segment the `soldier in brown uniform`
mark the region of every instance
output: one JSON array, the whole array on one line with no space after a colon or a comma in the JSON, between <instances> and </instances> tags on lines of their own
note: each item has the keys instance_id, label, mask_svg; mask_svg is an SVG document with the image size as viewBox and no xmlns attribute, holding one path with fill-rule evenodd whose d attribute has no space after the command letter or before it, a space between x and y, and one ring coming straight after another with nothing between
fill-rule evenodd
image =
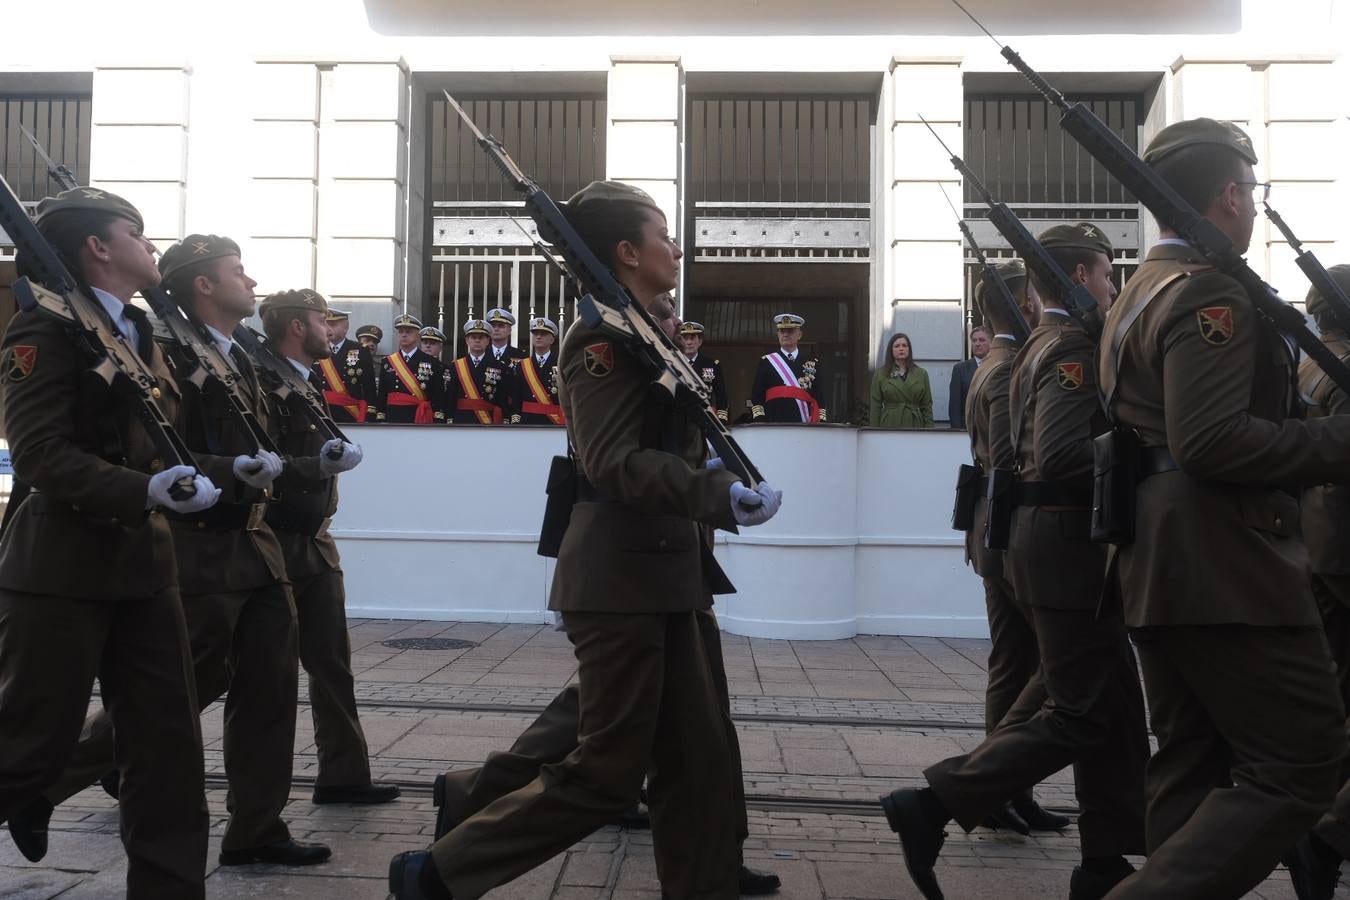
<instances>
[{"instance_id":1,"label":"soldier in brown uniform","mask_svg":"<svg viewBox=\"0 0 1350 900\"><path fill-rule=\"evenodd\" d=\"M329 857L328 847L295 843L281 817L290 790L296 711L297 667L295 611L280 545L264 518L271 483L284 470L281 458L255 446L253 438L226 409L225 398L208 383L204 390L186 389L178 419L180 433L205 470L226 492L219 503L204 514L170 516L180 589L191 642L198 699L202 708L226 694L224 745L232 808L219 855L222 866L264 862L298 865L320 862ZM229 337L243 317L253 312L255 283L244 270L236 243L222 236L194 234L168 249L159 262L165 287L198 327L203 340L214 342L240 375L238 386L249 409L264 424L268 414L255 370L244 351ZM56 804L85 788L111 767L113 732L106 713L93 715L71 764L46 794ZM184 373L196 365L180 347L168 347L169 360Z\"/></svg>"},{"instance_id":2,"label":"soldier in brown uniform","mask_svg":"<svg viewBox=\"0 0 1350 900\"><path fill-rule=\"evenodd\" d=\"M130 404L86 372L95 361L82 356L62 323L35 312L19 312L5 334L0 362L6 431L17 479L32 488L8 523L0 549L0 812L24 855L35 862L45 856L51 805L38 795L66 765L79 737L96 675L118 739L109 745L108 765L117 764L125 787L120 800L121 832L128 859L126 896L203 898L209 820L204 795L202 744L188 642L165 509L187 515L209 507L221 494L205 476L196 477L192 498L174 501L168 490L192 468L167 467ZM78 188L41 201L36 225L106 315L105 327L124 338L158 378L160 409L171 419L180 396L143 312L129 304L136 291L159 284L153 246L142 237L142 215L126 201L106 191Z\"/></svg>"},{"instance_id":3,"label":"soldier in brown uniform","mask_svg":"<svg viewBox=\"0 0 1350 900\"><path fill-rule=\"evenodd\" d=\"M1070 879L1070 900L1097 900L1133 870L1123 856L1143 850L1143 773L1149 750L1135 660L1119 617L1097 617L1105 566L1105 548L1088 540L1094 438L1106 429L1095 387L1093 340L1032 275L1044 308L1040 322L1012 365L1010 393L1011 440L1019 500L1005 563L1018 601L1029 611L1040 653L1042 685L1031 683L1008 714L1013 723L999 728L974 752L942 761L925 771L930 788L898 790L881 799L892 826L901 836L909 870L926 897L941 897L932 868L942 844L944 823L953 818L968 831L998 803L1072 763L1081 812L1078 822L1083 860ZM1111 247L1098 227L1081 223L1050 228L1038 239L1071 278L1087 287L1104 313L1116 293L1110 281ZM1035 713L1021 721L1026 705L1035 707Z\"/></svg>"},{"instance_id":4,"label":"soldier in brown uniform","mask_svg":"<svg viewBox=\"0 0 1350 900\"><path fill-rule=\"evenodd\" d=\"M1111 893L1112 898L1238 897L1257 884L1331 803L1347 746L1343 705L1307 572L1307 554L1299 535L1299 503L1290 487L1350 478L1350 416L1295 420L1289 347L1263 320L1237 281L1214 269L1193 249L1164 227L1162 241L1151 250L1107 319L1098 374L1115 424L1135 429L1144 448L1134 518L1135 542L1115 548L1112 577L1141 660L1158 750L1148 766L1147 863ZM1199 118L1171 125L1155 136L1144 157L1160 177L1245 253L1256 217L1253 145L1236 126Z\"/></svg>"},{"instance_id":5,"label":"soldier in brown uniform","mask_svg":"<svg viewBox=\"0 0 1350 900\"><path fill-rule=\"evenodd\" d=\"M1029 612L1015 601L1013 588L1004 572L1003 552L986 548L984 537L989 505L977 502L972 527L965 535L966 558L983 581L991 642L987 666L986 709L986 733L991 735L1035 677L1040 699L1044 701L1044 689L1037 675L1040 659ZM964 417L971 443L972 458L985 478L996 469L1012 469L1014 463L1009 429L1007 424L1011 366L1019 346L1006 310L990 301L983 282L976 289L975 300L992 335L991 347L977 368L967 392ZM1006 827L1024 834L1034 830L1061 830L1070 824L1068 817L1047 812L1035 801L1031 788L992 812L984 824L993 827ZM1026 268L1020 259L999 265L999 274L1023 308L1028 304ZM1029 693L1027 702L1021 705L1022 719L1032 715L1040 704L1033 704L1034 695Z\"/></svg>"},{"instance_id":6,"label":"soldier in brown uniform","mask_svg":"<svg viewBox=\"0 0 1350 900\"><path fill-rule=\"evenodd\" d=\"M315 803L385 803L399 797L398 786L372 783L366 741L356 707L341 563L336 544L328 528L338 504L337 475L354 468L363 460L360 446L335 439L326 441L312 422L304 399L294 392L280 390L283 383L270 372L260 371L270 410L270 432L287 465L275 482L266 520L281 544L296 606L300 663L306 670L318 761L313 799ZM324 341L324 319L333 320L325 299L315 291L304 289L273 293L260 304L259 311L270 347L322 391L315 367L331 349Z\"/></svg>"},{"instance_id":7,"label":"soldier in brown uniform","mask_svg":"<svg viewBox=\"0 0 1350 900\"><path fill-rule=\"evenodd\" d=\"M580 734L577 749L556 765L545 765L532 783L497 800L441 838L430 852L402 854L391 862L390 887L397 899L455 897L468 900L533 868L634 804L648 770L652 771L649 792L658 871L666 896L732 899L738 895L732 767L713 669L697 613L729 586L711 554L708 528L761 523L777 511L780 496L765 484L752 491L723 469L705 467L708 452L701 431L677 409L652 399L650 374L637 358L604 334L579 322L570 329L560 355L563 379L561 399L579 466L579 498L560 550L550 607L559 610L579 663ZM568 218L644 307L677 283L681 253L666 232L665 216L645 193L618 183L598 181L566 203Z\"/></svg>"},{"instance_id":8,"label":"soldier in brown uniform","mask_svg":"<svg viewBox=\"0 0 1350 900\"><path fill-rule=\"evenodd\" d=\"M1304 489L1300 521L1309 556L1312 586L1338 676L1343 704L1350 710L1350 489L1342 484L1326 483ZM1301 839L1292 856L1287 858L1299 898L1333 896L1342 860L1350 857L1350 757L1341 769L1341 787L1332 806L1308 835ZM1350 414L1349 397L1310 359L1304 359L1299 368L1299 388L1310 419ZM1350 362L1350 336L1320 292L1312 287L1307 296L1306 310L1316 321L1324 343L1342 362ZM1343 292L1350 293L1350 265L1331 266L1329 273Z\"/></svg>"}]
</instances>

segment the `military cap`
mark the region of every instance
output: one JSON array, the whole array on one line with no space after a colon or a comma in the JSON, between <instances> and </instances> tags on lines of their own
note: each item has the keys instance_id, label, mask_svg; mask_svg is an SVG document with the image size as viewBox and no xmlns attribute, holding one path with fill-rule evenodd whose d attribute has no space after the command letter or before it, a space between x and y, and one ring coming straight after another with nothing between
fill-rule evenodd
<instances>
[{"instance_id":1,"label":"military cap","mask_svg":"<svg viewBox=\"0 0 1350 900\"><path fill-rule=\"evenodd\" d=\"M437 341L442 343L446 343L446 336L440 329L434 326L425 326L419 332L420 339Z\"/></svg>"},{"instance_id":2,"label":"military cap","mask_svg":"<svg viewBox=\"0 0 1350 900\"><path fill-rule=\"evenodd\" d=\"M1079 249L1103 253L1109 258L1113 256L1113 248L1108 238L1101 228L1089 222L1081 222L1073 224L1063 224L1054 226L1042 232L1037 239L1042 246L1048 250L1058 248Z\"/></svg>"},{"instance_id":3,"label":"military cap","mask_svg":"<svg viewBox=\"0 0 1350 900\"><path fill-rule=\"evenodd\" d=\"M1014 258L995 265L995 270L999 278L1011 287L1020 279L1025 279L1027 274L1024 261L1019 258ZM974 296L977 303L982 304L986 290L986 284L982 278L975 286Z\"/></svg>"},{"instance_id":4,"label":"military cap","mask_svg":"<svg viewBox=\"0 0 1350 900\"><path fill-rule=\"evenodd\" d=\"M516 323L516 318L509 310L499 307L488 310L486 317L488 322L492 324L505 324L514 326Z\"/></svg>"},{"instance_id":5,"label":"military cap","mask_svg":"<svg viewBox=\"0 0 1350 900\"><path fill-rule=\"evenodd\" d=\"M227 237L202 234L190 234L167 249L160 258L158 265L162 277L167 280L187 266L232 255L240 255L240 248L236 242Z\"/></svg>"},{"instance_id":6,"label":"military cap","mask_svg":"<svg viewBox=\"0 0 1350 900\"><path fill-rule=\"evenodd\" d=\"M1314 316L1330 311L1331 306L1316 287L1311 287L1307 295L1306 304L1308 314ZM1350 265L1344 264L1337 264L1327 269L1334 283L1338 285L1344 293L1350 296Z\"/></svg>"},{"instance_id":7,"label":"military cap","mask_svg":"<svg viewBox=\"0 0 1350 900\"><path fill-rule=\"evenodd\" d=\"M304 310L317 310L323 312L327 316L329 309L325 298L317 292L310 289L298 289L281 291L270 294L260 303L258 311L260 315L264 315L273 310L293 309Z\"/></svg>"},{"instance_id":8,"label":"military cap","mask_svg":"<svg viewBox=\"0 0 1350 900\"><path fill-rule=\"evenodd\" d=\"M383 339L383 331L378 326L372 325L363 325L356 332L356 337L358 340L363 337L370 337L378 342Z\"/></svg>"},{"instance_id":9,"label":"military cap","mask_svg":"<svg viewBox=\"0 0 1350 900\"><path fill-rule=\"evenodd\" d=\"M782 313L774 316L772 320L776 329L781 330L786 330L803 327L805 323L804 318L798 315L789 313Z\"/></svg>"},{"instance_id":10,"label":"military cap","mask_svg":"<svg viewBox=\"0 0 1350 900\"><path fill-rule=\"evenodd\" d=\"M136 207L123 198L106 190L90 187L77 187L60 193L53 197L46 197L39 202L35 221L40 224L52 216L76 211L108 213L132 221L139 229L144 229L144 221Z\"/></svg>"},{"instance_id":11,"label":"military cap","mask_svg":"<svg viewBox=\"0 0 1350 900\"><path fill-rule=\"evenodd\" d=\"M680 335L702 335L705 330L704 326L700 323L693 321L684 321L681 326L680 331Z\"/></svg>"},{"instance_id":12,"label":"military cap","mask_svg":"<svg viewBox=\"0 0 1350 900\"><path fill-rule=\"evenodd\" d=\"M1155 164L1182 148L1199 144L1209 144L1224 147L1236 153L1247 162L1254 165L1258 162L1250 137L1240 128L1232 123L1202 117L1175 123L1164 128L1150 141L1143 158L1148 164Z\"/></svg>"},{"instance_id":13,"label":"military cap","mask_svg":"<svg viewBox=\"0 0 1350 900\"><path fill-rule=\"evenodd\" d=\"M325 321L334 322L348 320L351 312L330 307Z\"/></svg>"},{"instance_id":14,"label":"military cap","mask_svg":"<svg viewBox=\"0 0 1350 900\"><path fill-rule=\"evenodd\" d=\"M529 328L530 332L546 332L558 337L559 331L558 325L552 320L546 317L534 317L530 319Z\"/></svg>"},{"instance_id":15,"label":"military cap","mask_svg":"<svg viewBox=\"0 0 1350 900\"><path fill-rule=\"evenodd\" d=\"M411 328L420 331L423 327L421 322L414 316L404 313L395 318L393 325L394 329Z\"/></svg>"},{"instance_id":16,"label":"military cap","mask_svg":"<svg viewBox=\"0 0 1350 900\"><path fill-rule=\"evenodd\" d=\"M486 336L490 336L490 327L488 322L482 319L469 318L463 325L463 334L466 336L474 334L480 334Z\"/></svg>"},{"instance_id":17,"label":"military cap","mask_svg":"<svg viewBox=\"0 0 1350 900\"><path fill-rule=\"evenodd\" d=\"M567 208L575 210L585 205L597 202L627 202L645 206L664 215L664 211L659 207L649 194L636 187L617 181L594 181L575 194L566 203Z\"/></svg>"}]
</instances>

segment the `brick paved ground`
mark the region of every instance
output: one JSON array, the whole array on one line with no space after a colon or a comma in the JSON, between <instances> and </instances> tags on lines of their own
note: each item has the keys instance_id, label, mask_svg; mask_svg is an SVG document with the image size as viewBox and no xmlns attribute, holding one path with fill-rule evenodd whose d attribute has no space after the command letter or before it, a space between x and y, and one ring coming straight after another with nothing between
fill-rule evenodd
<instances>
[{"instance_id":1,"label":"brick paved ground","mask_svg":"<svg viewBox=\"0 0 1350 900\"><path fill-rule=\"evenodd\" d=\"M916 898L905 875L897 843L871 802L898 784L916 784L925 765L977 744L981 738L985 641L882 637L826 642L766 641L725 635L725 653L751 801L749 864L781 874L784 898ZM351 630L362 715L377 777L428 784L438 771L476 766L489 751L507 746L576 670L565 637L543 626L354 620ZM224 818L219 704L204 717L214 836L207 896L214 898L384 898L387 861L395 853L427 844L434 819L428 792L412 790L398 803L372 808L314 806L298 786L287 815L297 839L323 840L335 848L331 863L298 872L266 867L224 870L213 865ZM124 870L114 802L93 788L56 811L51 853L39 867L24 862L7 838L0 838L0 898L88 900L121 897ZM982 830L966 835L955 829L943 854L939 875L951 899L1066 897L1068 876L1077 856L1075 831L1030 839ZM490 897L570 900L659 900L649 833L606 828ZM454 637L477 644L465 650L398 650L383 641L417 637ZM313 728L303 708L297 736L296 775L313 776ZM1069 773L1060 773L1038 789L1043 803L1065 809L1074 806ZM1253 897L1293 898L1285 872L1278 870Z\"/></svg>"}]
</instances>

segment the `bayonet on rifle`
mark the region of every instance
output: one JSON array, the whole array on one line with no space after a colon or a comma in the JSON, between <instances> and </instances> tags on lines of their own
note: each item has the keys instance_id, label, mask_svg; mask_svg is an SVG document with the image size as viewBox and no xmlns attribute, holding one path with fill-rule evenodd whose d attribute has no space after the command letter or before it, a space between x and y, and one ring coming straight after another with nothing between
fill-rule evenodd
<instances>
[{"instance_id":1,"label":"bayonet on rifle","mask_svg":"<svg viewBox=\"0 0 1350 900\"><path fill-rule=\"evenodd\" d=\"M1296 263L1327 304L1341 329L1350 332L1350 298L1311 251L1307 251L1280 214L1267 202L1263 202L1264 213L1285 238L1289 246L1296 254Z\"/></svg>"},{"instance_id":2,"label":"bayonet on rifle","mask_svg":"<svg viewBox=\"0 0 1350 900\"><path fill-rule=\"evenodd\" d=\"M939 184L939 188L957 220L958 225L966 241L976 256L981 268L981 277L990 298L997 298L996 302L1004 307L1004 316L1012 330L1013 336L1019 344L1026 342L1030 335L1030 329L1007 284L983 252L968 225L948 196L945 189Z\"/></svg>"}]
</instances>

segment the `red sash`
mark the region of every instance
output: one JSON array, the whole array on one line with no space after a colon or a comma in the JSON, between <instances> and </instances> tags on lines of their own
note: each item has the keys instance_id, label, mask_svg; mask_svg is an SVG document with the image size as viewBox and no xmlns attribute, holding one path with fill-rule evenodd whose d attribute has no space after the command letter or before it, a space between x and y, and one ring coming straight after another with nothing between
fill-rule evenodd
<instances>
[{"instance_id":1,"label":"red sash","mask_svg":"<svg viewBox=\"0 0 1350 900\"><path fill-rule=\"evenodd\" d=\"M332 358L319 360L319 368L327 387L324 393L325 398L330 405L344 407L358 423L365 422L367 404L363 401L358 401L347 393L346 386Z\"/></svg>"},{"instance_id":2,"label":"red sash","mask_svg":"<svg viewBox=\"0 0 1350 900\"><path fill-rule=\"evenodd\" d=\"M431 403L426 400L419 400L407 394L399 393L391 393L386 396L387 405L404 407L411 406L417 407L414 418L414 424L433 424L435 420L434 410Z\"/></svg>"},{"instance_id":3,"label":"red sash","mask_svg":"<svg viewBox=\"0 0 1350 900\"><path fill-rule=\"evenodd\" d=\"M500 424L504 420L501 408L484 400L473 379L468 357L462 357L454 362L462 389L466 396L456 401L456 410L474 412L480 424Z\"/></svg>"},{"instance_id":4,"label":"red sash","mask_svg":"<svg viewBox=\"0 0 1350 900\"><path fill-rule=\"evenodd\" d=\"M808 423L813 424L818 423L820 407L814 397L807 391L800 387L778 385L767 389L766 394L766 400L787 399L799 401L807 404L809 409L809 416Z\"/></svg>"},{"instance_id":5,"label":"red sash","mask_svg":"<svg viewBox=\"0 0 1350 900\"><path fill-rule=\"evenodd\" d=\"M528 386L535 399L522 402L522 412L547 416L556 425L564 425L566 420L560 405L551 402L551 395L544 387L533 356L523 359L520 366Z\"/></svg>"}]
</instances>

